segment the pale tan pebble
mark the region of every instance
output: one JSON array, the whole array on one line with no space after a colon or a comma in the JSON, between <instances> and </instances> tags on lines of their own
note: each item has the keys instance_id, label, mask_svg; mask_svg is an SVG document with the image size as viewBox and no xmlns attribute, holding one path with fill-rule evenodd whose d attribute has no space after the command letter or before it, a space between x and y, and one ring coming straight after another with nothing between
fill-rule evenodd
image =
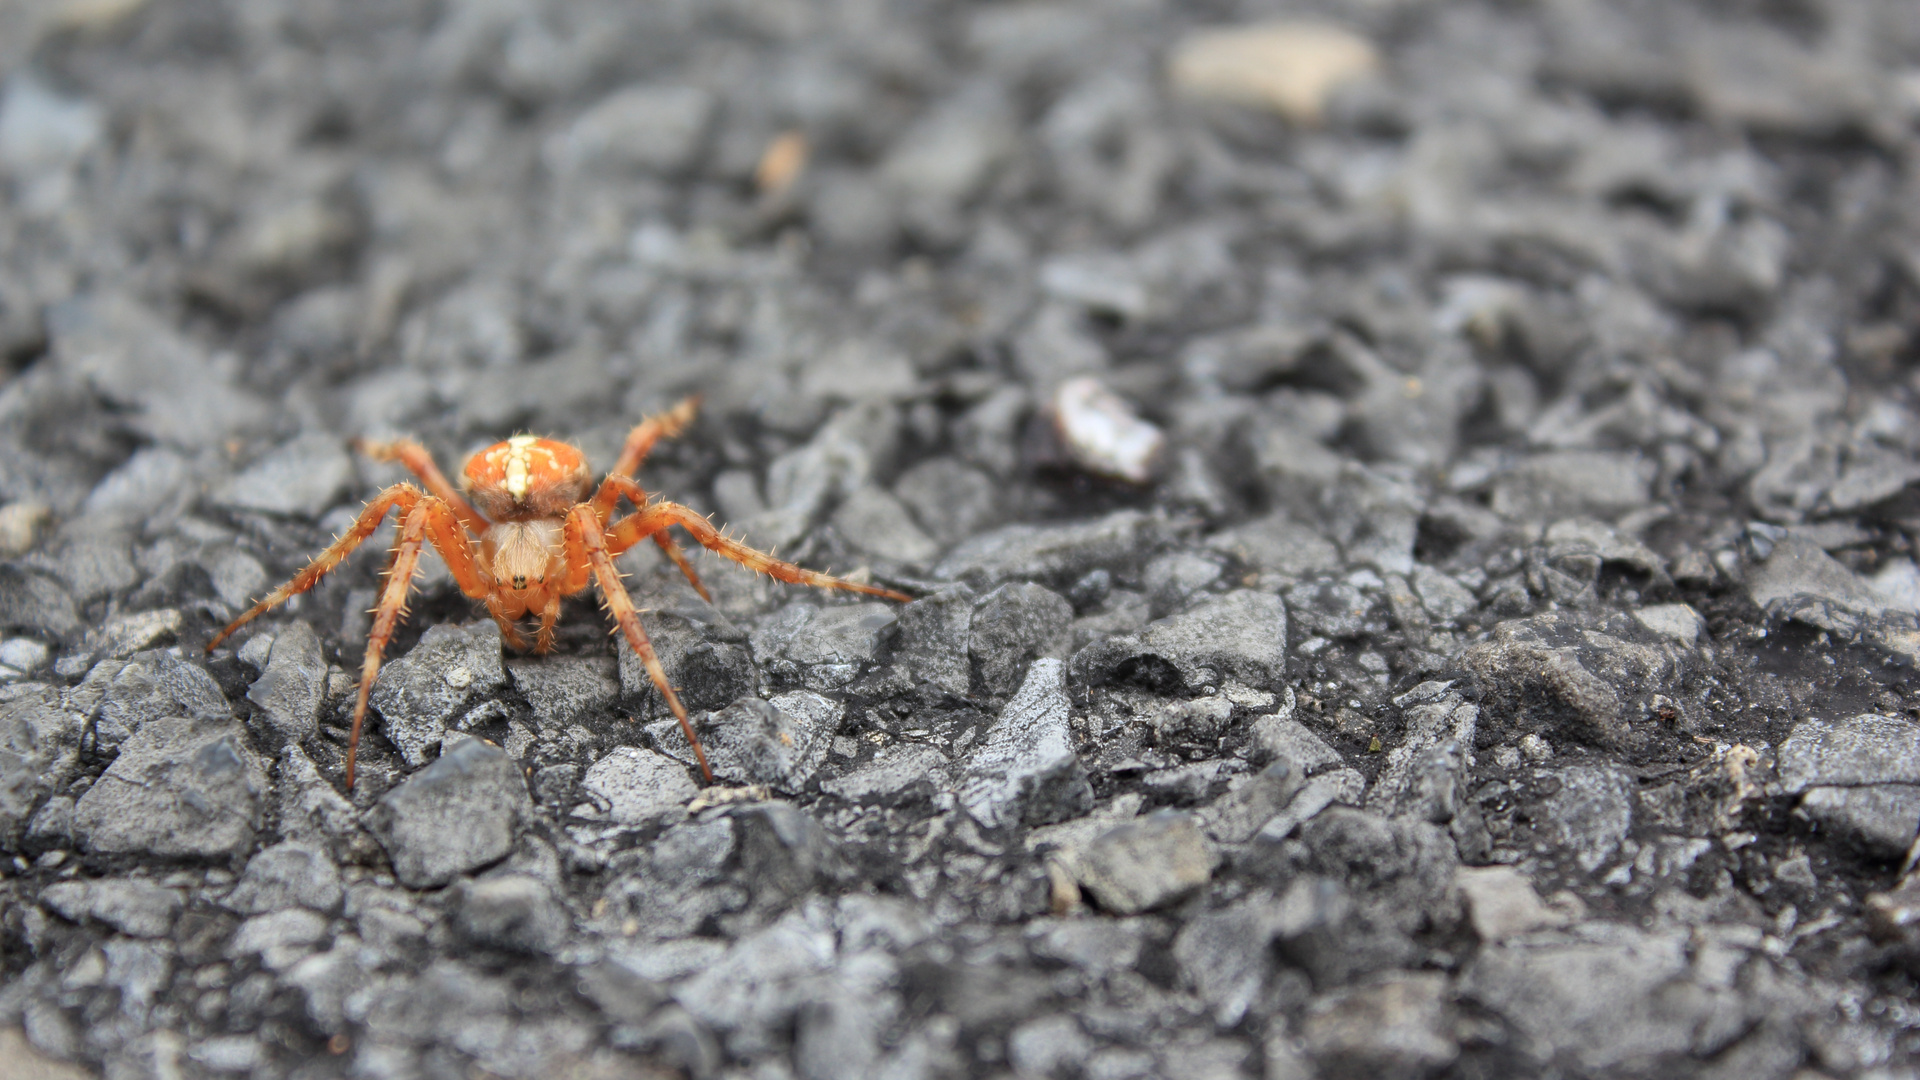
<instances>
[{"instance_id":1,"label":"pale tan pebble","mask_svg":"<svg viewBox=\"0 0 1920 1080\"><path fill-rule=\"evenodd\" d=\"M50 511L45 505L31 501L19 501L0 508L0 553L9 556L22 555L32 549L43 527L50 517Z\"/></svg>"},{"instance_id":2,"label":"pale tan pebble","mask_svg":"<svg viewBox=\"0 0 1920 1080\"><path fill-rule=\"evenodd\" d=\"M1193 33L1175 47L1168 63L1168 80L1175 91L1185 96L1268 108L1297 123L1318 123L1331 92L1341 84L1373 74L1381 66L1378 52L1369 40L1335 25L1306 21L1283 21L1252 25L1210 29Z\"/></svg>"}]
</instances>

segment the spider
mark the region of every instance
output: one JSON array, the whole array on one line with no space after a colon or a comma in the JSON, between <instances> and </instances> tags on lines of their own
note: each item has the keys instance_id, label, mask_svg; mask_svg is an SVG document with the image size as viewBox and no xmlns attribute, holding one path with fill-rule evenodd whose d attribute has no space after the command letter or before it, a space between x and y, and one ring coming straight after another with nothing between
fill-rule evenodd
<instances>
[{"instance_id":1,"label":"spider","mask_svg":"<svg viewBox=\"0 0 1920 1080\"><path fill-rule=\"evenodd\" d=\"M729 538L693 509L671 502L654 502L631 477L658 440L678 435L693 419L699 399L688 398L666 413L643 420L628 435L616 464L595 491L584 454L566 443L521 434L470 456L462 472L471 503L449 482L423 446L411 440L355 444L375 460L400 462L425 485L426 492L408 482L392 484L365 506L353 525L297 574L228 625L206 647L209 652L243 625L315 584L373 533L390 509L396 512L400 529L370 632L352 718L345 772L346 787L354 786L357 749L370 692L387 646L402 616L423 545L433 544L465 596L482 602L500 627L505 644L519 651L529 647L516 622L531 615L540 620L531 648L540 655L550 650L562 599L598 584L603 602L685 733L707 783L714 779L703 748L643 629L612 559L650 537L705 599L712 600L688 559L665 530L677 525L703 546L746 567L788 583L847 590L904 602L912 599L899 592L808 570ZM613 518L622 497L636 509L625 517Z\"/></svg>"}]
</instances>

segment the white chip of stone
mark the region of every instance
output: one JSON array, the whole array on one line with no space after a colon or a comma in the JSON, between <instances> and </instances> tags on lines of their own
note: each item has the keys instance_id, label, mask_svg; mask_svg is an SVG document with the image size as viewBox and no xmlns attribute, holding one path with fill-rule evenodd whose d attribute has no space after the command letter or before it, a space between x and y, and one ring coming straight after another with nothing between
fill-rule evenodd
<instances>
[{"instance_id":1,"label":"white chip of stone","mask_svg":"<svg viewBox=\"0 0 1920 1080\"><path fill-rule=\"evenodd\" d=\"M1191 34L1176 47L1168 62L1168 79L1175 90L1186 96L1268 108L1297 123L1315 123L1321 118L1328 98L1338 85L1375 73L1380 63L1376 48L1366 39L1342 27L1309 21L1281 21L1264 24L1209 29Z\"/></svg>"},{"instance_id":2,"label":"white chip of stone","mask_svg":"<svg viewBox=\"0 0 1920 1080\"><path fill-rule=\"evenodd\" d=\"M1684 645L1695 645L1705 630L1704 619L1687 603L1672 603L1645 607L1634 611L1634 618L1648 630Z\"/></svg>"},{"instance_id":3,"label":"white chip of stone","mask_svg":"<svg viewBox=\"0 0 1920 1080\"><path fill-rule=\"evenodd\" d=\"M1055 391L1047 407L1061 441L1075 463L1093 473L1136 483L1146 483L1152 476L1166 441L1158 427L1138 417L1128 403L1104 387L1097 379L1084 376L1065 380Z\"/></svg>"}]
</instances>

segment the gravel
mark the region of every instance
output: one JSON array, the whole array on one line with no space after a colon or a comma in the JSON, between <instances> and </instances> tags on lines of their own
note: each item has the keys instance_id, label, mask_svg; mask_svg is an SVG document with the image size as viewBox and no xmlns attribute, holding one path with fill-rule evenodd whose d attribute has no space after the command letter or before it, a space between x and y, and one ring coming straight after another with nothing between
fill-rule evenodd
<instances>
[{"instance_id":1,"label":"gravel","mask_svg":"<svg viewBox=\"0 0 1920 1080\"><path fill-rule=\"evenodd\" d=\"M1920 408L1919 19L1903 0L1724 3L903 4L893 3L251 5L134 1L0 5L0 1039L25 1066L109 1076L882 1078L1904 1076L1920 1068L1910 1009L1920 953L1920 724ZM648 543L620 556L631 596L720 778L706 787L649 677L585 597L568 603L547 656L506 655L498 629L429 554L372 696L355 789L343 787L347 725L391 524L314 587L208 654L203 644L407 473L356 453L354 439L417 438L452 476L468 453L521 430L575 441L603 469L634 422L697 393L699 419L653 451L637 481L788 559L912 594L911 604L792 588L695 552L707 601Z\"/></svg>"}]
</instances>

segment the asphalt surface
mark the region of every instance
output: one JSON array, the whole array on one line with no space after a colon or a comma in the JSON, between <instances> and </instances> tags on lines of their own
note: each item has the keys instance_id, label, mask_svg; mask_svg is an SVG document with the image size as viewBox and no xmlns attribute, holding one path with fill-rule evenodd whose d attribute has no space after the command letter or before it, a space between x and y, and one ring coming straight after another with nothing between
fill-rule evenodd
<instances>
[{"instance_id":1,"label":"asphalt surface","mask_svg":"<svg viewBox=\"0 0 1920 1080\"><path fill-rule=\"evenodd\" d=\"M1919 1072L1920 594L1920 7L1904 0L1241 3L742 0L616 4L8 0L0 10L0 1015L7 1076L71 1067L106 1076L709 1078L1910 1077ZM910 594L911 604L791 587L699 554L709 604L648 544L620 558L629 591L716 769L704 786L676 723L589 593L569 602L550 656L518 654L431 554L376 687L355 788L344 787L346 729L392 524L314 589L208 651L214 633L322 548L404 471L355 453L355 439L418 438L447 469L521 431L572 442L605 468L631 425L693 394L699 416L646 462L639 482L790 560Z\"/></svg>"}]
</instances>

